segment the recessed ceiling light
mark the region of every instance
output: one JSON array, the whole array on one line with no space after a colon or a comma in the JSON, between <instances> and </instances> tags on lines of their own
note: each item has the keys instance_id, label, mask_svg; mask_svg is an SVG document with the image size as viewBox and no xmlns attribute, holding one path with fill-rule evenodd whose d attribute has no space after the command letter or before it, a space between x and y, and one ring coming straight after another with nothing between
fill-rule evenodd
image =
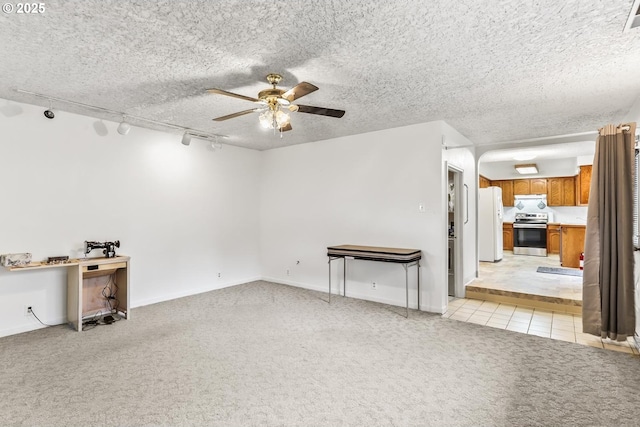
<instances>
[{"instance_id":1,"label":"recessed ceiling light","mask_svg":"<svg viewBox=\"0 0 640 427\"><path fill-rule=\"evenodd\" d=\"M515 168L517 172L524 175L525 174L537 174L538 172L537 165L535 164L525 164L521 165L515 165Z\"/></svg>"}]
</instances>

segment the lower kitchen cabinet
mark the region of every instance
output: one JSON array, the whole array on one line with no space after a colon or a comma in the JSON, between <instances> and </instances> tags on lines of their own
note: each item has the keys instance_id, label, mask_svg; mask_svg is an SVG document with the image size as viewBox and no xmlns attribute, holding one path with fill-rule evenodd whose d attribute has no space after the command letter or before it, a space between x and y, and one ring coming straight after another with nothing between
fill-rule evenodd
<instances>
[{"instance_id":1,"label":"lower kitchen cabinet","mask_svg":"<svg viewBox=\"0 0 640 427\"><path fill-rule=\"evenodd\" d=\"M549 223L547 227L547 254L560 254L560 224L553 224Z\"/></svg>"},{"instance_id":2,"label":"lower kitchen cabinet","mask_svg":"<svg viewBox=\"0 0 640 427\"><path fill-rule=\"evenodd\" d=\"M563 267L579 268L580 262L580 255L584 250L585 235L586 227L583 225L569 225L561 224L561 256L560 260Z\"/></svg>"},{"instance_id":3,"label":"lower kitchen cabinet","mask_svg":"<svg viewBox=\"0 0 640 427\"><path fill-rule=\"evenodd\" d=\"M508 222L504 222L503 225L503 250L513 250L513 241L514 243L513 234L513 223Z\"/></svg>"}]
</instances>

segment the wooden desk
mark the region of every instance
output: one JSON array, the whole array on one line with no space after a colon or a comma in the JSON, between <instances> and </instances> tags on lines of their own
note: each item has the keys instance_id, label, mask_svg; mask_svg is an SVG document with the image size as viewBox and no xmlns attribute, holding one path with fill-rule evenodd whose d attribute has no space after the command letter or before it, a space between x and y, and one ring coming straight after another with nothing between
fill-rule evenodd
<instances>
[{"instance_id":1,"label":"wooden desk","mask_svg":"<svg viewBox=\"0 0 640 427\"><path fill-rule=\"evenodd\" d=\"M329 304L331 301L331 261L341 258L343 259L343 294L346 298L346 281L347 259L352 259L396 263L402 264L405 271L406 313L407 318L409 312L408 291L408 268L415 265L417 268L417 291L418 311L420 308L420 277L419 271L421 255L421 250L417 249L410 249L347 245L340 245L327 247L327 255L329 258Z\"/></svg>"},{"instance_id":2,"label":"wooden desk","mask_svg":"<svg viewBox=\"0 0 640 427\"><path fill-rule=\"evenodd\" d=\"M96 297L91 295L90 289L95 288L98 277L113 276L108 280L113 280L116 286L115 298L120 302L116 313L127 319L130 318L129 279L129 270L130 256L117 256L113 258L91 258L73 259L66 263L60 264L50 264L35 262L23 267L9 267L9 271L26 271L42 269L67 267L67 320L72 327L78 331L82 331L82 321L84 316L97 309ZM104 305L103 296L100 302Z\"/></svg>"}]
</instances>

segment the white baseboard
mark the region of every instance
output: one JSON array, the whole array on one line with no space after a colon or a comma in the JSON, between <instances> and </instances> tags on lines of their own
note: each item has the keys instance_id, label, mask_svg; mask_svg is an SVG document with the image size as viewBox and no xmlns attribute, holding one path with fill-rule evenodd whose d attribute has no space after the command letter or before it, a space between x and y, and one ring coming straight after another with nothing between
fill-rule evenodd
<instances>
[{"instance_id":1,"label":"white baseboard","mask_svg":"<svg viewBox=\"0 0 640 427\"><path fill-rule=\"evenodd\" d=\"M204 287L177 292L169 294L165 294L159 297L149 298L136 301L131 303L131 308L135 308L167 301L212 291L238 285L248 283L254 281L261 280L261 277L253 277L231 282L226 282L222 284L217 283Z\"/></svg>"},{"instance_id":2,"label":"white baseboard","mask_svg":"<svg viewBox=\"0 0 640 427\"><path fill-rule=\"evenodd\" d=\"M0 337L3 337L32 331L48 327L42 324L36 319L32 316L32 321L19 325L15 327L0 330ZM48 325L55 326L66 324L67 322L66 318L62 319L58 318L59 319L40 319Z\"/></svg>"},{"instance_id":3,"label":"white baseboard","mask_svg":"<svg viewBox=\"0 0 640 427\"><path fill-rule=\"evenodd\" d=\"M268 277L263 277L262 280L311 290L328 293L328 286L320 286L302 282L298 282L290 280L285 280L280 278ZM405 307L404 302L400 302L384 298L373 298L369 295L360 294L356 292L349 291L348 297L386 304L401 307ZM422 302L420 310L422 311L434 313L444 313L444 307L435 306ZM337 288L332 289L332 295L338 295ZM417 309L418 306L409 304L409 309Z\"/></svg>"}]
</instances>

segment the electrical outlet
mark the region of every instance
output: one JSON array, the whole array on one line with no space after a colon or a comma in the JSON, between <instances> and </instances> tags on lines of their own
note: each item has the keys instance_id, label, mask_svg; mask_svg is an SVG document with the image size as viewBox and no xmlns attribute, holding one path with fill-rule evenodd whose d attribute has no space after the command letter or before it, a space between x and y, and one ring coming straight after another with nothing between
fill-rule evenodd
<instances>
[{"instance_id":1,"label":"electrical outlet","mask_svg":"<svg viewBox=\"0 0 640 427\"><path fill-rule=\"evenodd\" d=\"M221 278L221 272L218 272L217 277L220 278Z\"/></svg>"},{"instance_id":2,"label":"electrical outlet","mask_svg":"<svg viewBox=\"0 0 640 427\"><path fill-rule=\"evenodd\" d=\"M372 282L372 289L375 290L377 289L377 285L376 282Z\"/></svg>"},{"instance_id":3,"label":"electrical outlet","mask_svg":"<svg viewBox=\"0 0 640 427\"><path fill-rule=\"evenodd\" d=\"M288 268L286 271L286 275L289 276L290 275L290 271Z\"/></svg>"},{"instance_id":4,"label":"electrical outlet","mask_svg":"<svg viewBox=\"0 0 640 427\"><path fill-rule=\"evenodd\" d=\"M25 306L24 314L25 316L29 316L32 315L32 306L28 305Z\"/></svg>"}]
</instances>

